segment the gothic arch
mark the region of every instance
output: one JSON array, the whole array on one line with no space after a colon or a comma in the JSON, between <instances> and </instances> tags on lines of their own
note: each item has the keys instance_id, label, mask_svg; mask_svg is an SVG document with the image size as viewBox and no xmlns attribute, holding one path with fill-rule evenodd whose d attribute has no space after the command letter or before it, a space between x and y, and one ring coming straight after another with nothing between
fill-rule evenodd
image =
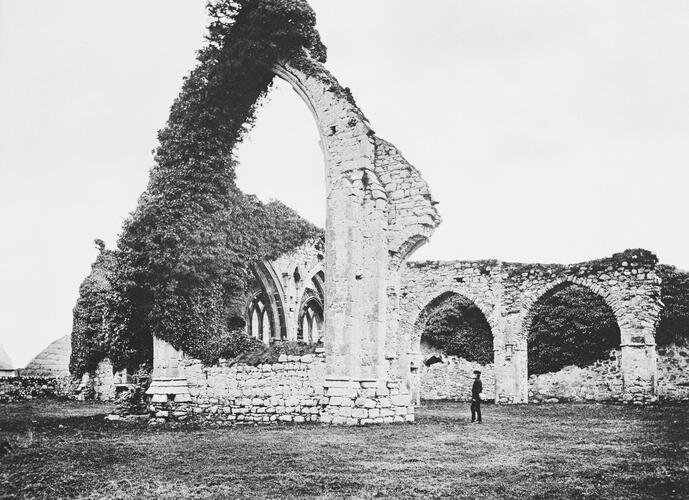
<instances>
[{"instance_id":1,"label":"gothic arch","mask_svg":"<svg viewBox=\"0 0 689 500\"><path fill-rule=\"evenodd\" d=\"M524 316L521 323L519 340L525 343L535 316L535 305L540 301L555 293L572 285L578 285L587 289L602 298L606 304L612 311L619 328L622 330L624 315L624 310L618 298L611 292L598 285L588 280L575 277L563 277L549 283L534 293L529 295L522 305Z\"/></svg>"},{"instance_id":2,"label":"gothic arch","mask_svg":"<svg viewBox=\"0 0 689 500\"><path fill-rule=\"evenodd\" d=\"M323 302L318 293L310 289L305 289L299 308L299 313L297 319L297 340L308 343L316 343L320 341L323 335L324 316L323 313Z\"/></svg>"},{"instance_id":3,"label":"gothic arch","mask_svg":"<svg viewBox=\"0 0 689 500\"><path fill-rule=\"evenodd\" d=\"M272 340L282 340L286 339L286 326L284 306L285 302L284 293L281 283L271 264L265 261L255 263L250 267L259 284L266 303L272 336ZM251 317L247 317L247 325L250 325Z\"/></svg>"},{"instance_id":4,"label":"gothic arch","mask_svg":"<svg viewBox=\"0 0 689 500\"><path fill-rule=\"evenodd\" d=\"M490 328L494 344L497 332L494 326L491 322L492 311L478 299L473 297L469 294L453 290L448 290L439 294L436 294L434 298L425 301L425 305L421 309L416 318L413 324L413 331L411 340L410 351L416 353L420 352L420 348L421 340L426 323L436 309L448 300L454 297L460 297L466 300L478 308L484 317Z\"/></svg>"}]
</instances>

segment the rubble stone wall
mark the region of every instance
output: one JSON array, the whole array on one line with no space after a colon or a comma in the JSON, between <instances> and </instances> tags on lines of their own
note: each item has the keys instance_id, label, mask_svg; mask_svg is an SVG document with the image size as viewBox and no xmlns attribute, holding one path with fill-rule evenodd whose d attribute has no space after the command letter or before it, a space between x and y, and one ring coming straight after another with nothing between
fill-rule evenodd
<instances>
[{"instance_id":1,"label":"rubble stone wall","mask_svg":"<svg viewBox=\"0 0 689 500\"><path fill-rule=\"evenodd\" d=\"M484 400L491 401L495 399L495 387L494 368L492 364L483 365L475 362L471 362L456 356L443 356L443 362L434 364L428 367L422 366L420 370L420 395L422 400L443 400L470 401L473 383L473 370L480 370L483 387Z\"/></svg>"},{"instance_id":2,"label":"rubble stone wall","mask_svg":"<svg viewBox=\"0 0 689 500\"><path fill-rule=\"evenodd\" d=\"M460 295L472 301L484 314L493 334L495 385L496 401L503 403L526 403L529 398L530 384L527 373L527 348L528 334L534 314L534 305L543 297L572 284L580 285L603 297L614 313L621 331L619 366L623 383L622 401L641 404L657 400L656 375L655 331L662 305L660 301L660 279L656 273L657 258L649 251L635 250L613 255L608 258L573 265L504 263L496 260L470 262L462 261L449 261L409 262L401 279L400 309L401 315L400 328L405 330L410 341L408 347L413 356L420 353L421 337L426 321L439 300L454 295Z\"/></svg>"},{"instance_id":3,"label":"rubble stone wall","mask_svg":"<svg viewBox=\"0 0 689 500\"><path fill-rule=\"evenodd\" d=\"M75 384L71 377L49 378L25 376L19 376L17 377L4 377L0 378L0 403L6 403L45 398L68 398L72 396L75 388Z\"/></svg>"},{"instance_id":4,"label":"rubble stone wall","mask_svg":"<svg viewBox=\"0 0 689 500\"><path fill-rule=\"evenodd\" d=\"M685 401L689 401L689 346L681 346L672 345L665 347L658 347L657 352L658 378L657 379L658 393L660 398L664 400Z\"/></svg>"},{"instance_id":5,"label":"rubble stone wall","mask_svg":"<svg viewBox=\"0 0 689 500\"><path fill-rule=\"evenodd\" d=\"M622 401L624 392L620 350L612 350L607 359L598 361L587 367L567 366L557 372L529 376L529 402L539 403L544 402L555 403L553 402L570 401L580 402L587 401Z\"/></svg>"},{"instance_id":6,"label":"rubble stone wall","mask_svg":"<svg viewBox=\"0 0 689 500\"><path fill-rule=\"evenodd\" d=\"M400 395L399 388L380 388L375 385L357 391L347 384L327 383L325 357L322 353L316 355L294 356L283 355L276 363L254 366L243 364L230 365L225 360L217 366L205 367L197 360L183 356L179 366L187 382L188 397L154 398L149 407L154 422L176 421L181 422L192 420L222 424L248 423L265 424L279 422L317 422L337 424L360 425L379 423L405 422L413 417L413 410L408 411L408 397Z\"/></svg>"}]
</instances>

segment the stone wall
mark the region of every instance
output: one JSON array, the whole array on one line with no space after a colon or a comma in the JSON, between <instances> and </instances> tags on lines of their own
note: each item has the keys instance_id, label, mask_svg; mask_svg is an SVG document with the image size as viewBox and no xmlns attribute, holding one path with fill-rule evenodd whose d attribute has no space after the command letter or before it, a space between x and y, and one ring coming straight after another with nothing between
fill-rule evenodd
<instances>
[{"instance_id":1,"label":"stone wall","mask_svg":"<svg viewBox=\"0 0 689 500\"><path fill-rule=\"evenodd\" d=\"M248 423L264 424L279 422L317 422L337 424L364 425L371 423L385 423L402 422L413 419L413 411L408 410L408 397L400 394L399 388L389 387L382 389L374 384L359 391L353 390L348 384L326 383L325 355L321 352L314 355L296 356L282 355L276 363L255 365L231 364L222 360L217 366L205 367L198 360L182 355L178 366L187 381L187 393L182 398L178 387L171 389L171 395L153 394L149 408L154 423L161 423L167 421L201 421L221 424Z\"/></svg>"},{"instance_id":2,"label":"stone wall","mask_svg":"<svg viewBox=\"0 0 689 500\"><path fill-rule=\"evenodd\" d=\"M420 400L443 400L470 401L474 378L473 371L480 370L483 387L484 400L495 400L495 389L494 368L492 364L483 365L475 362L471 362L456 356L443 356L443 361L429 366L422 365L420 372Z\"/></svg>"},{"instance_id":3,"label":"stone wall","mask_svg":"<svg viewBox=\"0 0 689 500\"><path fill-rule=\"evenodd\" d=\"M85 374L80 380L74 378L70 375L55 377L46 377L22 376L10 378L0 378L0 402L16 401L43 398L66 398L82 400L89 400L114 401L116 396L116 387L124 372L114 372L112 364L109 359L102 360L94 372Z\"/></svg>"},{"instance_id":4,"label":"stone wall","mask_svg":"<svg viewBox=\"0 0 689 500\"><path fill-rule=\"evenodd\" d=\"M464 261L449 261L409 262L401 279L400 308L402 312L400 328L409 340L408 349L413 355L420 352L420 342L425 323L439 302L454 295L462 296L472 301L483 313L493 333L494 362L496 401L503 403L524 403L528 401L530 385L527 372L527 349L528 333L534 313L534 305L541 299L571 284L580 285L601 296L611 308L620 327L621 337L619 364L624 388L623 401L645 403L657 400L655 385L656 370L655 331L662 305L660 301L660 279L656 273L657 257L647 250L630 250L603 259L571 265L507 263L495 260L470 262Z\"/></svg>"},{"instance_id":5,"label":"stone wall","mask_svg":"<svg viewBox=\"0 0 689 500\"><path fill-rule=\"evenodd\" d=\"M16 377L0 378L0 403L5 403L36 399L45 398L67 398L72 396L76 385L70 377L55 378L29 377L20 376Z\"/></svg>"},{"instance_id":6,"label":"stone wall","mask_svg":"<svg viewBox=\"0 0 689 500\"><path fill-rule=\"evenodd\" d=\"M621 370L621 350L612 350L607 359L598 361L588 367L567 366L557 372L529 376L529 402L538 403L542 402L587 401L623 401L623 378Z\"/></svg>"},{"instance_id":7,"label":"stone wall","mask_svg":"<svg viewBox=\"0 0 689 500\"><path fill-rule=\"evenodd\" d=\"M556 372L529 376L529 403L571 401L579 402L588 401L599 401L616 402L623 401L625 393L621 368L621 350L612 350L607 359L598 361L587 367L568 366ZM689 348L672 345L657 348L657 394L660 399L670 401L689 401Z\"/></svg>"},{"instance_id":8,"label":"stone wall","mask_svg":"<svg viewBox=\"0 0 689 500\"><path fill-rule=\"evenodd\" d=\"M277 363L254 366L239 364L230 365L224 360L218 366L204 367L200 361L183 355L180 365L188 384L188 398L177 398L173 401L164 400L158 395L153 396L150 409L157 422L170 421L202 420L223 423L267 423L279 421L288 422L318 422L319 406L322 402L325 367L324 355L320 354L301 356L281 356Z\"/></svg>"},{"instance_id":9,"label":"stone wall","mask_svg":"<svg viewBox=\"0 0 689 500\"><path fill-rule=\"evenodd\" d=\"M664 400L689 401L689 346L680 347L675 345L671 345L666 347L658 347L657 352L658 378L657 379L658 393L660 398Z\"/></svg>"}]
</instances>

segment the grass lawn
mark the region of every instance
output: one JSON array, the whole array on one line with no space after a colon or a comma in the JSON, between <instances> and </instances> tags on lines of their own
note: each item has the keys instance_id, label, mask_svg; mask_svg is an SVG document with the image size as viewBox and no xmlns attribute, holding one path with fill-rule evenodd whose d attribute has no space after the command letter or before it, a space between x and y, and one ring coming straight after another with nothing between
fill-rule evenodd
<instances>
[{"instance_id":1,"label":"grass lawn","mask_svg":"<svg viewBox=\"0 0 689 500\"><path fill-rule=\"evenodd\" d=\"M258 498L305 497L341 498L420 497L547 499L582 498L608 499L689 498L689 406L638 407L574 404L515 406L484 406L484 424L469 424L467 404L434 403L417 410L417 424L363 428L332 427L316 425L247 426L227 428L150 427L144 422L107 422L101 417L111 407L101 404L34 401L0 406L0 440L7 439L16 447L12 454L0 456L0 498Z\"/></svg>"}]
</instances>

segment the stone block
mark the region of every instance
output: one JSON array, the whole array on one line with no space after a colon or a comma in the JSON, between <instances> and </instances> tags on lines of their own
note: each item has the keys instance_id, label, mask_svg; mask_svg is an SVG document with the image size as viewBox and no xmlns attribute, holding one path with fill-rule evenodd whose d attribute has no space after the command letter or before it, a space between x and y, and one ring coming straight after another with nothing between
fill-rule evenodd
<instances>
[{"instance_id":1,"label":"stone block","mask_svg":"<svg viewBox=\"0 0 689 500\"><path fill-rule=\"evenodd\" d=\"M396 395L392 395L390 398L392 405L397 406L408 406L410 403L410 396L407 394L398 394Z\"/></svg>"},{"instance_id":2,"label":"stone block","mask_svg":"<svg viewBox=\"0 0 689 500\"><path fill-rule=\"evenodd\" d=\"M355 402L355 406L363 408L375 408L376 406L376 401L373 400L368 398L357 398Z\"/></svg>"},{"instance_id":3,"label":"stone block","mask_svg":"<svg viewBox=\"0 0 689 500\"><path fill-rule=\"evenodd\" d=\"M364 408L353 408L355 409L351 409L351 416L355 418L368 418L368 410Z\"/></svg>"}]
</instances>

